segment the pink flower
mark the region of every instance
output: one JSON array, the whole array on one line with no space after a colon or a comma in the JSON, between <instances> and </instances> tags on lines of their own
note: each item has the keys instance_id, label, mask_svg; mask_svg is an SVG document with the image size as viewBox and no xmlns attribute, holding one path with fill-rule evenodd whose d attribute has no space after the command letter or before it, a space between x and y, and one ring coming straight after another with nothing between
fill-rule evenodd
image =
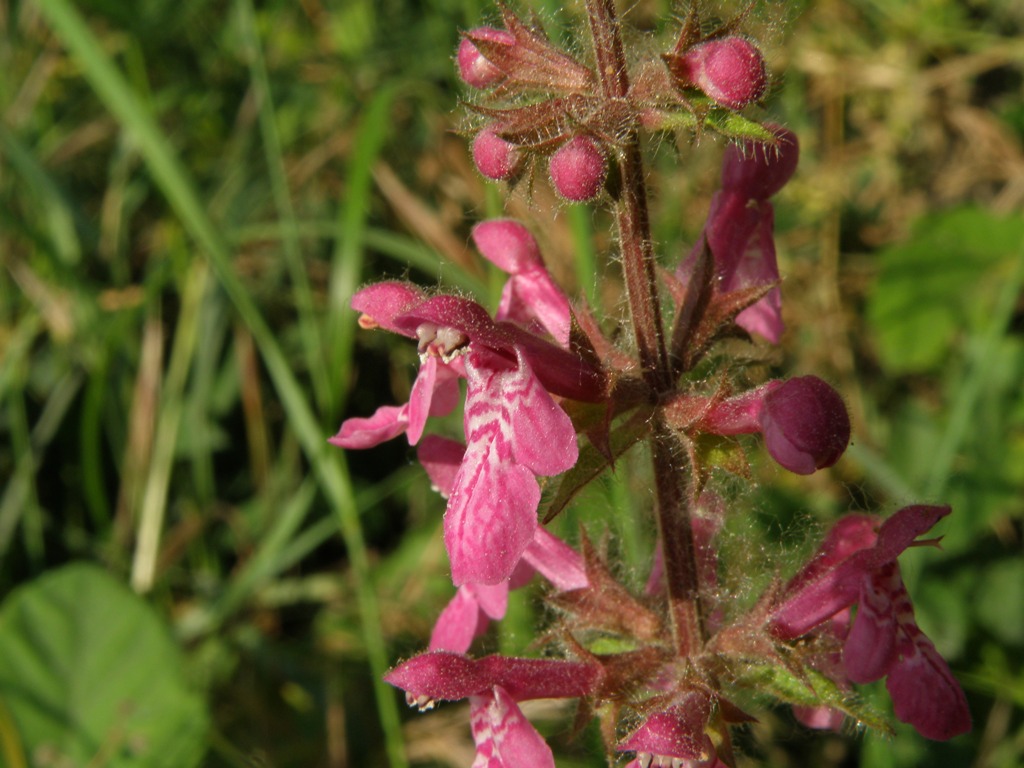
<instances>
[{"instance_id":1,"label":"pink flower","mask_svg":"<svg viewBox=\"0 0 1024 768\"><path fill-rule=\"evenodd\" d=\"M514 699L500 686L496 686L487 694L470 697L470 725L477 751L472 768L556 768L550 748L525 717Z\"/></svg>"},{"instance_id":2,"label":"pink flower","mask_svg":"<svg viewBox=\"0 0 1024 768\"><path fill-rule=\"evenodd\" d=\"M567 545L538 524L533 540L524 552L521 560L508 580L493 585L465 584L458 587L456 594L437 619L430 639L429 650L445 650L461 653L468 650L474 639L485 632L490 622L502 619L507 608L508 591L528 584L535 572L541 573L552 585L557 593L584 588L588 584L581 556Z\"/></svg>"},{"instance_id":3,"label":"pink flower","mask_svg":"<svg viewBox=\"0 0 1024 768\"><path fill-rule=\"evenodd\" d=\"M582 358L547 341L512 323L493 321L482 307L469 300L451 296L425 297L414 287L401 283L381 283L362 290L353 297L352 306L363 313L362 326L378 326L418 339L422 362L409 405L380 411L372 418L346 421L331 442L342 447L363 448L407 431L411 441L419 439L426 416L450 405L450 390L456 375L466 375L467 391L464 422L467 445L453 482L445 520L445 538L456 586L467 583L494 585L509 579L535 534L540 489L535 476L559 474L575 464L578 453L574 426L550 393L587 400L599 400L604 389L602 373Z\"/></svg>"},{"instance_id":4,"label":"pink flower","mask_svg":"<svg viewBox=\"0 0 1024 768\"><path fill-rule=\"evenodd\" d=\"M796 134L780 126L768 124L777 141L776 145L754 142L731 144L727 147L723 156L722 177L723 190L733 192L751 200L766 200L778 193L794 174L799 160L799 147Z\"/></svg>"},{"instance_id":5,"label":"pink flower","mask_svg":"<svg viewBox=\"0 0 1024 768\"><path fill-rule=\"evenodd\" d=\"M483 56L471 37L498 45L511 47L515 45L515 37L507 31L490 27L480 27L470 32L461 40L456 57L459 73L464 82L476 89L486 89L498 84L505 79L505 72Z\"/></svg>"},{"instance_id":6,"label":"pink flower","mask_svg":"<svg viewBox=\"0 0 1024 768\"><path fill-rule=\"evenodd\" d=\"M495 126L489 126L482 129L473 140L471 147L471 153L475 164L480 173L486 178L497 181L508 181L518 174L521 168L523 159L519 150L512 144L499 136Z\"/></svg>"},{"instance_id":7,"label":"pink flower","mask_svg":"<svg viewBox=\"0 0 1024 768\"><path fill-rule=\"evenodd\" d=\"M729 36L707 41L688 50L676 59L677 63L673 70L682 85L696 87L717 103L730 109L738 110L760 98L765 92L767 85L767 77L764 59L757 47L743 37Z\"/></svg>"},{"instance_id":8,"label":"pink flower","mask_svg":"<svg viewBox=\"0 0 1024 768\"><path fill-rule=\"evenodd\" d=\"M798 156L798 146L795 134L776 125L772 129L778 139L776 147L766 147L752 142L727 150L723 162L723 189L714 196L702 236L676 274L684 282L688 281L705 239L714 259L719 291L725 293L751 287L775 285L780 280L774 243L774 211L767 198L783 186L795 168ZM735 322L747 331L758 334L777 344L784 329L781 313L781 293L776 285L754 304L737 315Z\"/></svg>"},{"instance_id":9,"label":"pink flower","mask_svg":"<svg viewBox=\"0 0 1024 768\"><path fill-rule=\"evenodd\" d=\"M478 751L474 765L492 768L555 768L550 749L518 708L518 701L540 698L578 698L594 692L603 674L598 666L579 662L490 656L477 660L449 652L436 651L419 655L395 668L384 677L387 682L406 691L406 701L422 710L432 708L437 700L470 699L472 731Z\"/></svg>"},{"instance_id":10,"label":"pink flower","mask_svg":"<svg viewBox=\"0 0 1024 768\"><path fill-rule=\"evenodd\" d=\"M578 453L574 429L568 417L545 390L520 352L516 367L504 367L496 356L473 352L466 357L468 388L465 410L466 451L445 514L445 540L451 562L453 582L457 585L469 582L494 584L509 578L534 535L540 491L535 475L556 475L574 466Z\"/></svg>"},{"instance_id":11,"label":"pink flower","mask_svg":"<svg viewBox=\"0 0 1024 768\"><path fill-rule=\"evenodd\" d=\"M930 640L917 627L909 597L903 585L895 558L950 511L950 507L920 506L905 507L879 525L877 519L866 515L851 515L841 519L823 543L817 555L791 580L771 618L771 631L782 639L795 639L810 632L856 603L858 612L843 644L843 662L847 676L854 682L869 682L885 676L897 717L931 739L946 740L969 730L972 724L963 691Z\"/></svg>"},{"instance_id":12,"label":"pink flower","mask_svg":"<svg viewBox=\"0 0 1024 768\"><path fill-rule=\"evenodd\" d=\"M814 376L804 376L783 381L775 380L735 397L714 403L698 421L698 429L720 435L735 435L759 432L763 434L766 447L773 458L783 467L798 474L809 474L837 463L849 443L851 428L845 405L837 392L823 380Z\"/></svg>"},{"instance_id":13,"label":"pink flower","mask_svg":"<svg viewBox=\"0 0 1024 768\"><path fill-rule=\"evenodd\" d=\"M608 172L608 162L604 152L593 138L585 135L575 135L564 144L550 157L549 171L552 184L559 196L570 202L585 202L595 199L602 189Z\"/></svg>"},{"instance_id":14,"label":"pink flower","mask_svg":"<svg viewBox=\"0 0 1024 768\"><path fill-rule=\"evenodd\" d=\"M706 693L690 692L680 697L678 701L667 709L653 713L635 730L618 744L619 751L632 751L637 753L637 763L641 766L667 766L683 764L677 761L707 761L714 758L715 750L706 730L711 710L711 699Z\"/></svg>"},{"instance_id":15,"label":"pink flower","mask_svg":"<svg viewBox=\"0 0 1024 768\"><path fill-rule=\"evenodd\" d=\"M425 354L419 373L413 385L409 402L401 406L381 406L372 417L350 419L343 423L338 433L328 441L345 449L366 449L406 433L410 443L414 445L419 441L428 416L443 416L455 409L459 396L458 371L443 361L444 350L435 345L432 354ZM416 287L402 283L380 283L359 291L352 299L352 307L362 313L361 324L366 328L381 327L394 332L402 332L393 323L394 319L425 299ZM460 340L452 336L451 343L457 344Z\"/></svg>"},{"instance_id":16,"label":"pink flower","mask_svg":"<svg viewBox=\"0 0 1024 768\"><path fill-rule=\"evenodd\" d=\"M552 278L545 266L535 239L524 226L510 219L497 219L480 223L473 228L472 237L478 249L490 261L511 276L504 287L495 319L513 321L531 330L546 330L563 348L568 346L571 321L571 311L568 299Z\"/></svg>"}]
</instances>

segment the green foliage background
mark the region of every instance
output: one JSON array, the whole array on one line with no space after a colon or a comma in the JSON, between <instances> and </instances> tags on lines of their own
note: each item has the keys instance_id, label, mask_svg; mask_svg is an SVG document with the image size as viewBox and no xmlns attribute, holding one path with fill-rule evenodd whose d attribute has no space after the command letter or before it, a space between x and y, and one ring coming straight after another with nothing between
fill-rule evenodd
<instances>
[{"instance_id":1,"label":"green foliage background","mask_svg":"<svg viewBox=\"0 0 1024 768\"><path fill-rule=\"evenodd\" d=\"M508 202L475 174L456 128L460 93L450 61L459 31L497 16L482 0L253 0L122 3L115 0L0 0L0 723L0 764L12 766L187 765L232 766L469 765L473 755L463 706L417 718L379 678L392 661L419 649L451 591L439 529L442 507L402 442L347 456L324 443L343 418L406 399L415 350L382 334L357 333L347 297L364 282L385 274L450 286L493 303L500 280L467 247L472 223L505 210L530 222L558 279L614 314L622 306L606 216L584 207L559 209L542 181ZM921 622L969 692L974 733L939 746L900 726L892 742L863 733L809 734L778 710L750 729L749 761L781 766L1017 766L1024 760L1024 9L1012 0L822 0L758 5L749 25L779 77L765 111L801 135L802 168L776 203L788 332L781 351L757 354L750 376L817 372L844 392L854 420L854 445L838 467L805 481L757 464L761 489L743 494L727 550L786 570L804 533L848 509L888 510L915 501L953 503L941 550L914 550L901 559ZM667 137L651 144L655 236L666 266L681 257L698 231L716 183L721 145ZM640 582L651 523L626 470L592 488L554 525L572 539L580 522L622 554ZM564 709L533 710L564 765L604 765L594 733L569 743ZM525 592L488 647L522 651L543 608ZM672 34L668 2L631 2L627 20L643 29ZM534 5L550 32L571 42L579 11L548 0Z\"/></svg>"}]
</instances>

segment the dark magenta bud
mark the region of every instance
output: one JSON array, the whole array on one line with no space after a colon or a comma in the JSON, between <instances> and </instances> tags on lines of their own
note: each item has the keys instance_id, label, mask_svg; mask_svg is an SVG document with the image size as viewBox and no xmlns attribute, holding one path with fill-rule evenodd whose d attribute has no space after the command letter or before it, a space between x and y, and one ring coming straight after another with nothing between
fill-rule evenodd
<instances>
[{"instance_id":1,"label":"dark magenta bud","mask_svg":"<svg viewBox=\"0 0 1024 768\"><path fill-rule=\"evenodd\" d=\"M470 38L463 38L458 48L456 59L461 78L470 86L479 89L487 89L497 84L506 77L505 73L493 63L483 56L476 44ZM488 27L482 27L471 31L469 34L482 40L510 46L515 44L515 37L509 31Z\"/></svg>"},{"instance_id":2,"label":"dark magenta bud","mask_svg":"<svg viewBox=\"0 0 1024 768\"><path fill-rule=\"evenodd\" d=\"M774 459L786 469L799 474L810 474L819 469L831 466L837 462L849 443L851 429L846 407L841 397L829 384L814 376L791 378L765 395L759 418L767 449Z\"/></svg>"},{"instance_id":3,"label":"dark magenta bud","mask_svg":"<svg viewBox=\"0 0 1024 768\"><path fill-rule=\"evenodd\" d=\"M748 141L731 145L726 149L723 161L722 181L724 189L737 192L747 199L765 200L777 193L789 180L795 172L799 157L798 137L791 131L778 125L767 124L767 128L777 137L777 143L773 145L759 142Z\"/></svg>"},{"instance_id":4,"label":"dark magenta bud","mask_svg":"<svg viewBox=\"0 0 1024 768\"><path fill-rule=\"evenodd\" d=\"M563 198L572 202L585 202L596 198L603 187L608 169L607 159L596 141L589 136L577 135L567 141L550 157L549 166L550 178L557 193Z\"/></svg>"},{"instance_id":5,"label":"dark magenta bud","mask_svg":"<svg viewBox=\"0 0 1024 768\"><path fill-rule=\"evenodd\" d=\"M682 55L682 68L690 85L699 89L717 103L730 109L738 110L754 102L764 94L767 84L767 75L764 59L758 48L745 38L733 36L708 41L692 48Z\"/></svg>"},{"instance_id":6,"label":"dark magenta bud","mask_svg":"<svg viewBox=\"0 0 1024 768\"><path fill-rule=\"evenodd\" d=\"M475 165L482 175L489 179L500 181L512 178L519 171L521 163L521 155L519 151L514 145L498 136L494 126L489 126L480 131L472 142L472 155Z\"/></svg>"}]
</instances>

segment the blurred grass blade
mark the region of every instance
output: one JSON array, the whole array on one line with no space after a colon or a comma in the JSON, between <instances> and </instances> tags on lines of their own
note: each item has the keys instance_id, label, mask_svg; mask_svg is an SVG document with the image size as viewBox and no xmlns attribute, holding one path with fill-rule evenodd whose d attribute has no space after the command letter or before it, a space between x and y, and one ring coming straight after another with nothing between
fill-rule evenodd
<instances>
[{"instance_id":1,"label":"blurred grass blade","mask_svg":"<svg viewBox=\"0 0 1024 768\"><path fill-rule=\"evenodd\" d=\"M13 168L26 183L26 188L33 191L33 202L44 209L50 237L50 244L63 265L74 265L79 263L81 256L81 248L75 228L72 214L66 202L63 192L33 155L4 124L0 121L0 155L5 155Z\"/></svg>"},{"instance_id":2,"label":"blurred grass blade","mask_svg":"<svg viewBox=\"0 0 1024 768\"><path fill-rule=\"evenodd\" d=\"M373 182L372 169L389 133L390 110L397 89L392 86L381 89L365 109L345 176L347 185L344 205L340 208L336 226L337 230L328 291L328 342L332 360L331 381L347 383L349 379L349 364L352 354L355 324L347 317L348 302L361 278L364 255L364 238L370 206L371 189ZM335 403L339 414L344 403L345 390L343 386Z\"/></svg>"},{"instance_id":3,"label":"blurred grass blade","mask_svg":"<svg viewBox=\"0 0 1024 768\"><path fill-rule=\"evenodd\" d=\"M486 300L487 287L481 278L451 264L436 250L409 236L380 228L366 228L361 234L364 246L373 250L375 254L393 260L401 271L406 271L410 267L423 272L439 284L460 289L479 301ZM228 231L229 242L236 245L285 238L282 222L271 221L260 223L250 223ZM303 220L297 223L300 231L306 236L324 239L333 239L341 235L336 222L323 220ZM338 314L344 319L344 309Z\"/></svg>"},{"instance_id":4,"label":"blurred grass blade","mask_svg":"<svg viewBox=\"0 0 1024 768\"><path fill-rule=\"evenodd\" d=\"M70 0L47 0L36 5L61 42L76 57L86 79L119 122L133 136L153 178L207 258L241 318L254 337L289 421L321 483L325 494L338 516L340 529L348 551L362 619L362 628L372 674L380 721L385 734L388 756L392 766L406 766L396 699L393 690L381 679L388 665L376 596L370 579L369 561L356 510L346 465L339 451L329 452L321 426L317 423L276 339L253 300L233 270L230 254L219 228L212 222L192 183L164 135L100 45Z\"/></svg>"},{"instance_id":5,"label":"blurred grass blade","mask_svg":"<svg viewBox=\"0 0 1024 768\"><path fill-rule=\"evenodd\" d=\"M208 280L208 266L203 262L196 261L192 263L181 292L182 304L167 373L163 378L160 410L155 436L153 451L139 513L139 524L131 575L131 585L136 592L148 592L154 585L161 537L167 504L167 495L184 407L183 395L199 333L199 310Z\"/></svg>"},{"instance_id":6,"label":"blurred grass blade","mask_svg":"<svg viewBox=\"0 0 1024 768\"><path fill-rule=\"evenodd\" d=\"M282 227L282 249L292 284L299 320L299 327L307 364L320 412L330 413L330 381L324 361L324 349L316 318L312 293L301 252L298 227L291 195L286 176L280 136L277 125L274 102L261 43L256 31L255 14L251 0L239 0L236 4L242 40L249 58L250 74L257 96L259 124L263 140L263 148L274 200Z\"/></svg>"},{"instance_id":7,"label":"blurred grass blade","mask_svg":"<svg viewBox=\"0 0 1024 768\"><path fill-rule=\"evenodd\" d=\"M594 243L593 212L588 205L570 205L565 209L572 237L577 285L583 292L590 307L600 309L598 290L597 256Z\"/></svg>"}]
</instances>

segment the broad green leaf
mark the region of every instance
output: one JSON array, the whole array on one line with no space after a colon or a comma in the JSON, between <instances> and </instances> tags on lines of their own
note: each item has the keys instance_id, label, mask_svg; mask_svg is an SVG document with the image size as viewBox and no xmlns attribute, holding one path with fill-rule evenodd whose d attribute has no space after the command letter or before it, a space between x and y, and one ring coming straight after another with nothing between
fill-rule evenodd
<instances>
[{"instance_id":1,"label":"broad green leaf","mask_svg":"<svg viewBox=\"0 0 1024 768\"><path fill-rule=\"evenodd\" d=\"M1024 646L1024 560L1013 558L994 561L982 571L975 605L979 622L1007 646Z\"/></svg>"},{"instance_id":2,"label":"broad green leaf","mask_svg":"<svg viewBox=\"0 0 1024 768\"><path fill-rule=\"evenodd\" d=\"M919 222L911 239L882 251L879 255L880 271L878 282L868 304L867 316L877 341L880 359L888 372L898 374L934 370L945 363L949 348L958 333L984 322L991 309L991 298L1019 252L1024 234L1024 217L997 217L991 213L975 209L962 209L926 217Z\"/></svg>"},{"instance_id":3,"label":"broad green leaf","mask_svg":"<svg viewBox=\"0 0 1024 768\"><path fill-rule=\"evenodd\" d=\"M186 685L179 648L150 606L99 567L80 563L59 568L11 593L0 609L0 703L9 712L29 755L51 754L54 765L117 768L186 768L199 765L204 753L208 719L204 700Z\"/></svg>"}]
</instances>

